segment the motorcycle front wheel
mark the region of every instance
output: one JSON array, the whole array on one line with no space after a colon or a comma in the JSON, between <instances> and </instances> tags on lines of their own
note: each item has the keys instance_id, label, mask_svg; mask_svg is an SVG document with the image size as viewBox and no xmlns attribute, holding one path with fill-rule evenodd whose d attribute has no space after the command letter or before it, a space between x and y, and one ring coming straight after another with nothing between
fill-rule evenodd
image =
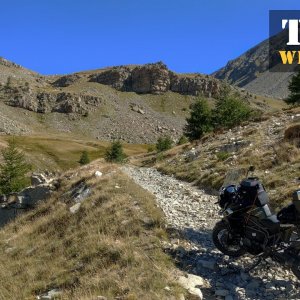
<instances>
[{"instance_id":1,"label":"motorcycle front wheel","mask_svg":"<svg viewBox=\"0 0 300 300\"><path fill-rule=\"evenodd\" d=\"M222 253L231 257L235 257L236 258L241 256L245 254L246 250L244 249L240 243L240 237L236 235L234 235L226 222L222 221L216 224L213 230L212 236L214 244L218 250L220 250Z\"/></svg>"}]
</instances>

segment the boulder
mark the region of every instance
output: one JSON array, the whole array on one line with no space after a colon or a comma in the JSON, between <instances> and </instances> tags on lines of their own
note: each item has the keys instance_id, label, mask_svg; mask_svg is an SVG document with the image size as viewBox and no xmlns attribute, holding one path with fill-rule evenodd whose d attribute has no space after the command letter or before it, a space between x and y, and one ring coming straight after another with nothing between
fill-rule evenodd
<instances>
[{"instance_id":1,"label":"boulder","mask_svg":"<svg viewBox=\"0 0 300 300\"><path fill-rule=\"evenodd\" d=\"M41 201L45 200L49 198L51 193L51 187L48 185L41 185L34 187L30 187L26 188L19 193L19 196L22 196L22 204L31 207L35 206L39 201Z\"/></svg>"},{"instance_id":2,"label":"boulder","mask_svg":"<svg viewBox=\"0 0 300 300\"><path fill-rule=\"evenodd\" d=\"M80 209L81 203L77 203L71 207L70 206L70 211L73 215L74 214Z\"/></svg>"},{"instance_id":3,"label":"boulder","mask_svg":"<svg viewBox=\"0 0 300 300\"><path fill-rule=\"evenodd\" d=\"M178 283L189 292L189 294L196 298L197 299L203 299L203 295L200 288L204 285L204 281L201 277L191 274L187 274L187 276L180 276L178 280Z\"/></svg>"},{"instance_id":4,"label":"boulder","mask_svg":"<svg viewBox=\"0 0 300 300\"><path fill-rule=\"evenodd\" d=\"M197 159L199 155L199 151L194 148L192 148L192 149L185 153L185 159L189 162L190 162Z\"/></svg>"}]
</instances>

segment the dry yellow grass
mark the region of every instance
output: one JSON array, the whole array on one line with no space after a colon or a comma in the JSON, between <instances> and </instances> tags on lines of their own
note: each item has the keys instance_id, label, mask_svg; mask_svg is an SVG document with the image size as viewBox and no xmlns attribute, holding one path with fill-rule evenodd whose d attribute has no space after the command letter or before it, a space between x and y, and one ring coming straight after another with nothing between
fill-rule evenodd
<instances>
[{"instance_id":1,"label":"dry yellow grass","mask_svg":"<svg viewBox=\"0 0 300 300\"><path fill-rule=\"evenodd\" d=\"M191 182L207 191L216 193L223 184L227 174L234 169L241 169L246 170L251 164L256 167L255 175L259 177L269 192L271 203L275 209L283 206L292 201L292 192L300 188L300 179L299 175L300 165L299 130L299 125L291 121L286 123L284 127L279 129L277 133L283 137L280 140L272 141L272 135L270 141L266 146L266 136L270 128L274 127L275 117L268 115L261 119L262 127L258 129L254 124L249 123L247 127L238 131L243 138L253 145L241 149L234 153L215 152L225 143L230 143L230 140L223 135L227 132L221 132L210 134L193 144L188 144L176 147L164 153L156 155L155 153L145 155L141 155L131 160L135 165L154 165L161 171L167 174L174 175L180 179ZM189 159L185 156L186 150L196 147L199 153L195 159ZM299 109L290 110L290 114L295 114L299 113ZM281 117L279 113L277 117Z\"/></svg>"},{"instance_id":2,"label":"dry yellow grass","mask_svg":"<svg viewBox=\"0 0 300 300\"><path fill-rule=\"evenodd\" d=\"M78 162L83 151L87 151L91 160L103 158L106 150L112 143L80 138L76 138L69 135L52 135L48 134L42 136L38 135L32 136L17 136L13 137L9 136L0 136L0 149L6 146L8 140L12 138L16 141L17 146L26 154L29 162L33 165L34 169L44 170L45 169L59 171L64 171L79 166ZM147 152L147 145L139 144L132 144L124 143L123 145L125 153L129 156Z\"/></svg>"},{"instance_id":3,"label":"dry yellow grass","mask_svg":"<svg viewBox=\"0 0 300 300\"><path fill-rule=\"evenodd\" d=\"M0 258L0 300L35 299L36 295L40 294L53 288L63 289L63 295L58 299L93 299L101 295L112 299L118 295L124 299L174 299L180 289L172 282L171 273L174 267L169 258L161 249L160 240L166 237L162 217L162 212L156 207L153 197L135 184L115 167L110 165L101 165L97 162L87 166L65 174L61 181L62 186L59 191L54 194L51 199L34 210L20 217L0 231L0 250L2 254ZM72 200L62 194L84 178L92 190L92 195L84 201L77 214L70 214L69 208L72 204ZM105 175L100 178L91 176L99 168ZM166 285L171 286L171 292L163 290ZM151 218L152 222L145 222L144 218Z\"/></svg>"}]
</instances>

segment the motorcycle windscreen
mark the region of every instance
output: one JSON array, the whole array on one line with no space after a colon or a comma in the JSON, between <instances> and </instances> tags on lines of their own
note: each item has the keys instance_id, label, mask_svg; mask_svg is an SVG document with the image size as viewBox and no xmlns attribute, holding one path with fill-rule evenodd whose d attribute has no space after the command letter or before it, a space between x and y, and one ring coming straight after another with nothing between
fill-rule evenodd
<instances>
[{"instance_id":1,"label":"motorcycle windscreen","mask_svg":"<svg viewBox=\"0 0 300 300\"><path fill-rule=\"evenodd\" d=\"M238 169L233 169L231 170L227 173L223 183L222 187L225 187L229 185L239 185L240 182L246 177L247 173L247 169L245 168L236 168Z\"/></svg>"}]
</instances>

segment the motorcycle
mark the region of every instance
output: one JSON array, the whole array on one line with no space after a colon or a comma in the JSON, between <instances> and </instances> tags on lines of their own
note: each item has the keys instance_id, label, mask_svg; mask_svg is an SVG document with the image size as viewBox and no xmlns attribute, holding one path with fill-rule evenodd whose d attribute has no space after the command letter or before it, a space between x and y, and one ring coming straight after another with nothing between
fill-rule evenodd
<instances>
[{"instance_id":1,"label":"motorcycle","mask_svg":"<svg viewBox=\"0 0 300 300\"><path fill-rule=\"evenodd\" d=\"M212 235L213 241L216 247L224 254L235 259L248 253L258 257L258 261L251 269L255 268L263 259L270 258L278 262L291 270L299 280L300 278L300 189L293 193L293 199L292 203L280 210L277 214L273 214L269 205L269 201L268 196L264 187L257 177L248 177L249 172L254 172L254 168L252 165L247 172L246 179L242 180L238 185L230 184L220 189L220 191L217 204L221 207L222 220L215 225Z\"/></svg>"}]
</instances>

